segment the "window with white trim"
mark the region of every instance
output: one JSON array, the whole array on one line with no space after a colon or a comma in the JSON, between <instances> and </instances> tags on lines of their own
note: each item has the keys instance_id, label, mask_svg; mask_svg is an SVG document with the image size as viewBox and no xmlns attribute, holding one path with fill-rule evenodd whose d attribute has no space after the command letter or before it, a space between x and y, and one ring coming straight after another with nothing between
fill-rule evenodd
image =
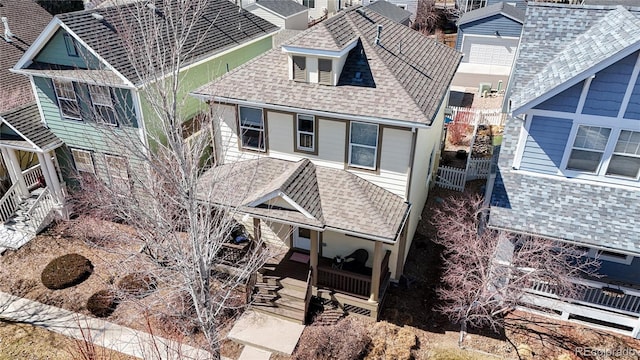
<instances>
[{"instance_id":1,"label":"window with white trim","mask_svg":"<svg viewBox=\"0 0 640 360\"><path fill-rule=\"evenodd\" d=\"M376 169L378 138L378 125L358 122L350 122L349 147L349 165L351 166L369 169Z\"/></svg>"},{"instance_id":2,"label":"window with white trim","mask_svg":"<svg viewBox=\"0 0 640 360\"><path fill-rule=\"evenodd\" d=\"M293 68L293 80L297 81L306 82L307 80L306 62L306 58L302 56L292 56Z\"/></svg>"},{"instance_id":3,"label":"window with white trim","mask_svg":"<svg viewBox=\"0 0 640 360\"><path fill-rule=\"evenodd\" d=\"M130 190L130 186L127 159L123 157L110 155L105 155L105 161L109 178L111 183L112 190L121 193L128 193Z\"/></svg>"},{"instance_id":4,"label":"window with white trim","mask_svg":"<svg viewBox=\"0 0 640 360\"><path fill-rule=\"evenodd\" d=\"M65 33L63 36L64 41L66 49L68 56L73 57L79 57L78 51L77 50L77 46L74 38L70 35Z\"/></svg>"},{"instance_id":5,"label":"window with white trim","mask_svg":"<svg viewBox=\"0 0 640 360\"><path fill-rule=\"evenodd\" d=\"M117 126L116 114L115 111L110 87L105 86L89 85L88 87L95 115L95 119L100 122L110 125Z\"/></svg>"},{"instance_id":6,"label":"window with white trim","mask_svg":"<svg viewBox=\"0 0 640 360\"><path fill-rule=\"evenodd\" d=\"M296 129L297 143L297 150L312 152L315 150L315 120L314 116L310 115L298 114L297 117Z\"/></svg>"},{"instance_id":7,"label":"window with white trim","mask_svg":"<svg viewBox=\"0 0 640 360\"><path fill-rule=\"evenodd\" d=\"M606 261L630 265L634 257L630 255L609 251L590 248L587 254L589 257Z\"/></svg>"},{"instance_id":8,"label":"window with white trim","mask_svg":"<svg viewBox=\"0 0 640 360\"><path fill-rule=\"evenodd\" d=\"M265 129L262 108L252 108L239 106L239 128L242 148L260 151L266 151L265 140Z\"/></svg>"},{"instance_id":9,"label":"window with white trim","mask_svg":"<svg viewBox=\"0 0 640 360\"><path fill-rule=\"evenodd\" d=\"M303 6L305 6L309 8L315 8L315 0L303 0Z\"/></svg>"},{"instance_id":10,"label":"window with white trim","mask_svg":"<svg viewBox=\"0 0 640 360\"><path fill-rule=\"evenodd\" d=\"M80 172L86 172L90 173L95 174L95 169L91 152L89 151L77 149L71 149L73 160L75 164L76 170Z\"/></svg>"},{"instance_id":11,"label":"window with white trim","mask_svg":"<svg viewBox=\"0 0 640 360\"><path fill-rule=\"evenodd\" d=\"M332 85L332 59L318 59L318 82L321 84Z\"/></svg>"},{"instance_id":12,"label":"window with white trim","mask_svg":"<svg viewBox=\"0 0 640 360\"><path fill-rule=\"evenodd\" d=\"M578 124L565 166L566 170L582 173L613 178L636 180L640 177L640 131L610 127L606 127Z\"/></svg>"},{"instance_id":13,"label":"window with white trim","mask_svg":"<svg viewBox=\"0 0 640 360\"><path fill-rule=\"evenodd\" d=\"M77 120L81 120L80 110L73 82L69 81L53 80L53 83L56 96L61 115L65 118Z\"/></svg>"}]
</instances>

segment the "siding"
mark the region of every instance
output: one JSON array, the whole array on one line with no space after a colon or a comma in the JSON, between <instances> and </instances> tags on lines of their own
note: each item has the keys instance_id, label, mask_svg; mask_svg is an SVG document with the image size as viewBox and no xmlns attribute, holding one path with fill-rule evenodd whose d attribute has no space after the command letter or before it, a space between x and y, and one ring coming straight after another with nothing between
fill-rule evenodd
<instances>
[{"instance_id":1,"label":"siding","mask_svg":"<svg viewBox=\"0 0 640 360\"><path fill-rule=\"evenodd\" d=\"M281 17L277 15L276 15L271 12L259 7L255 6L257 7L249 11L257 16L270 22L281 28L285 28L285 20Z\"/></svg>"},{"instance_id":2,"label":"siding","mask_svg":"<svg viewBox=\"0 0 640 360\"><path fill-rule=\"evenodd\" d=\"M613 117L617 117L631 74L638 56L637 52L599 72L592 81L582 113L587 114Z\"/></svg>"},{"instance_id":3,"label":"siding","mask_svg":"<svg viewBox=\"0 0 640 360\"><path fill-rule=\"evenodd\" d=\"M538 116L534 116L531 122L521 162L520 169L551 174L556 174L560 165L572 126L571 120Z\"/></svg>"},{"instance_id":4,"label":"siding","mask_svg":"<svg viewBox=\"0 0 640 360\"><path fill-rule=\"evenodd\" d=\"M575 113L581 94L582 90L584 86L584 80L568 89L557 95L549 99L534 108L537 109L565 112Z\"/></svg>"},{"instance_id":5,"label":"siding","mask_svg":"<svg viewBox=\"0 0 640 360\"><path fill-rule=\"evenodd\" d=\"M308 11L293 16L285 20L285 27L286 29L297 30L304 30L308 28Z\"/></svg>"},{"instance_id":6,"label":"siding","mask_svg":"<svg viewBox=\"0 0 640 360\"><path fill-rule=\"evenodd\" d=\"M632 94L630 99L625 113L623 118L640 120L640 77L638 77L632 91Z\"/></svg>"},{"instance_id":7,"label":"siding","mask_svg":"<svg viewBox=\"0 0 640 360\"><path fill-rule=\"evenodd\" d=\"M270 111L266 111L268 137L267 141L268 153L261 154L256 152L239 150L235 110L234 106L224 105L216 105L214 110L220 127L218 141L219 147L218 152L221 156L222 163L231 163L237 161L253 159L260 156L267 156L292 161L308 158L317 165L344 170L347 148L346 130L349 122L324 119L316 117L318 124L318 155L294 152L294 131L293 114ZM411 140L411 131L380 127L383 135L381 144L379 173L348 169L354 174L362 178L405 198L407 185Z\"/></svg>"},{"instance_id":8,"label":"siding","mask_svg":"<svg viewBox=\"0 0 640 360\"><path fill-rule=\"evenodd\" d=\"M522 29L522 25L516 21L499 14L465 24L462 25L458 30L458 34L456 44L456 50L461 51L463 39L463 35L478 35L495 36L495 32L499 31L500 35L504 37L519 37ZM468 53L466 57L468 61ZM463 57L463 63L465 60Z\"/></svg>"},{"instance_id":9,"label":"siding","mask_svg":"<svg viewBox=\"0 0 640 360\"><path fill-rule=\"evenodd\" d=\"M272 245L285 247L290 245L290 239L292 232L292 226L268 221L260 220L260 227L262 240ZM245 216L237 215L239 216L235 216L236 221L244 226L245 230L249 235L253 236L254 233L253 218L249 216L245 222L242 218Z\"/></svg>"},{"instance_id":10,"label":"siding","mask_svg":"<svg viewBox=\"0 0 640 360\"><path fill-rule=\"evenodd\" d=\"M332 258L339 255L344 256L351 254L354 251L358 249L364 249L368 251L367 267L371 267L373 263L375 243L374 241L352 236L348 236L334 231L327 230L323 232L321 249L322 249L322 257ZM392 252L389 263L390 269L395 269L395 261L396 257L393 249L390 245L384 244L382 248L383 254L387 250L391 250ZM392 277L394 277L393 270L392 271Z\"/></svg>"},{"instance_id":11,"label":"siding","mask_svg":"<svg viewBox=\"0 0 640 360\"><path fill-rule=\"evenodd\" d=\"M34 61L46 63L82 68L98 69L102 67L98 59L94 56L85 48L80 44L76 42L76 46L79 56L75 57L69 56L67 53L66 46L64 40L64 34L66 33L63 29L59 29L49 41L34 58Z\"/></svg>"}]
</instances>

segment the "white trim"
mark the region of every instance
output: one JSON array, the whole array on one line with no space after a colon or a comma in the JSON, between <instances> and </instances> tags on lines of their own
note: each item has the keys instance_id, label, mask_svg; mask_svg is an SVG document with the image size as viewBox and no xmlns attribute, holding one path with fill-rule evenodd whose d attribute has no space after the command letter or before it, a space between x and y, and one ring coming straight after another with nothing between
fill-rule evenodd
<instances>
[{"instance_id":1,"label":"white trim","mask_svg":"<svg viewBox=\"0 0 640 360\"><path fill-rule=\"evenodd\" d=\"M296 132L296 150L308 152L315 152L316 132L316 120L315 116L311 115L303 114L296 114L296 122L295 126ZM312 132L305 131L301 131L299 126L300 116L307 117L311 117L312 127ZM309 135L312 137L312 142L310 148L306 147L302 147L300 144L300 134ZM309 119L302 119L306 121L309 121Z\"/></svg>"},{"instance_id":2,"label":"white trim","mask_svg":"<svg viewBox=\"0 0 640 360\"><path fill-rule=\"evenodd\" d=\"M17 134L23 138L26 142L30 144L33 148L31 151L36 150L39 152L43 152L43 150L34 143L23 134L20 132L14 127L5 119L1 116L0 117L0 123L4 123L6 125Z\"/></svg>"},{"instance_id":3,"label":"white trim","mask_svg":"<svg viewBox=\"0 0 640 360\"><path fill-rule=\"evenodd\" d=\"M525 114L523 119L516 117L511 118L513 119L517 119L522 122L523 122L520 126L520 131L516 151L514 155L513 168L519 170L526 146L526 141L529 135L529 132L532 116L528 116Z\"/></svg>"},{"instance_id":4,"label":"white trim","mask_svg":"<svg viewBox=\"0 0 640 360\"><path fill-rule=\"evenodd\" d=\"M316 219L312 215L287 195L279 191L278 195L297 210L302 213L305 217L312 219Z\"/></svg>"},{"instance_id":5,"label":"white trim","mask_svg":"<svg viewBox=\"0 0 640 360\"><path fill-rule=\"evenodd\" d=\"M87 86L89 94L91 105L95 114L96 122L110 126L118 127L117 113L113 103L113 96L111 87L103 85L95 85L91 84ZM109 103L104 103L96 102L94 98L94 91L91 89L98 89L98 91L103 91L105 88L107 93ZM100 112L96 107L104 107L108 108L112 111L114 118L115 123L108 122L103 119Z\"/></svg>"},{"instance_id":6,"label":"white trim","mask_svg":"<svg viewBox=\"0 0 640 360\"><path fill-rule=\"evenodd\" d=\"M583 109L586 102L586 100L590 87L592 81L595 77L595 75L592 75L585 79L578 103L576 107L576 111L573 113L577 114L581 114ZM535 110L537 109L532 109Z\"/></svg>"},{"instance_id":7,"label":"white trim","mask_svg":"<svg viewBox=\"0 0 640 360\"><path fill-rule=\"evenodd\" d=\"M349 44L341 50L337 51L306 48L284 45L281 46L282 52L290 54L302 55L307 56L325 57L334 58L340 58L347 55L349 51L356 47L358 40L359 39L355 39Z\"/></svg>"},{"instance_id":8,"label":"white trim","mask_svg":"<svg viewBox=\"0 0 640 360\"><path fill-rule=\"evenodd\" d=\"M603 186L632 191L638 191L638 185L630 185L628 181L624 183L618 182L611 182L605 181L609 178L600 178L596 180L592 178L576 177L571 178L559 173L554 175L535 172L527 170L517 170L515 169L510 171L518 175L536 177L555 180L556 181L563 181L576 184L581 184L597 186Z\"/></svg>"},{"instance_id":9,"label":"white trim","mask_svg":"<svg viewBox=\"0 0 640 360\"><path fill-rule=\"evenodd\" d=\"M140 136L141 142L144 146L143 147L144 155L147 155L148 150L149 146L147 134L146 129L146 125L144 119L144 115L142 110L141 97L137 89L134 89L129 92L131 93L135 112L138 124L138 128L140 132Z\"/></svg>"},{"instance_id":10,"label":"white trim","mask_svg":"<svg viewBox=\"0 0 640 360\"><path fill-rule=\"evenodd\" d=\"M580 122L582 124L587 124L597 126L607 126L614 123L617 127L637 128L640 120L632 119L625 119L603 116L597 115L593 115L565 112L533 109L524 114L528 115L559 118Z\"/></svg>"},{"instance_id":11,"label":"white trim","mask_svg":"<svg viewBox=\"0 0 640 360\"><path fill-rule=\"evenodd\" d=\"M348 161L347 166L352 167L373 170L377 169L378 148L380 145L379 143L380 129L378 124L362 123L363 122L350 121L349 126L349 131L348 133L349 137L348 142ZM376 128L375 146L368 145L362 144L352 143L351 138L352 138L353 130L352 128L353 124L363 124L367 126L375 126ZM374 150L373 165L371 167L363 165L355 164L352 161L352 147L353 145L360 147Z\"/></svg>"},{"instance_id":12,"label":"white trim","mask_svg":"<svg viewBox=\"0 0 640 360\"><path fill-rule=\"evenodd\" d=\"M66 120L64 119L79 121L83 121L82 116L82 111L78 97L75 90L74 81L61 80L57 79L53 79L52 84L57 103L60 116L61 120ZM75 102L78 112L78 117L67 116L64 112L60 102L60 99L67 101L71 101ZM61 97L58 93L59 86L55 85L57 81L60 84L71 84L71 91L75 97L73 99L66 97Z\"/></svg>"},{"instance_id":13,"label":"white trim","mask_svg":"<svg viewBox=\"0 0 640 360\"><path fill-rule=\"evenodd\" d=\"M533 99L517 108L511 110L512 114L515 115L521 114L531 109L535 106L566 90L589 77L589 76L594 75L637 51L640 49L640 41L603 60L599 63L577 74L568 80L549 90L545 93Z\"/></svg>"},{"instance_id":14,"label":"white trim","mask_svg":"<svg viewBox=\"0 0 640 360\"><path fill-rule=\"evenodd\" d=\"M18 70L27 66L31 64L33 56L34 57L36 56L55 34L59 26L60 20L56 17L54 17L38 36L32 43L32 44L14 66L13 69Z\"/></svg>"},{"instance_id":15,"label":"white trim","mask_svg":"<svg viewBox=\"0 0 640 360\"><path fill-rule=\"evenodd\" d=\"M46 78L54 80L68 81L72 81L81 83L102 86L107 86L111 87L131 90L132 89L136 89L136 87L120 83L121 84L116 84L110 83L106 81L95 81L92 79L88 79L54 74L40 73L22 69L9 69L10 72L17 74L28 76L34 76L42 78ZM89 72L97 70L85 70Z\"/></svg>"},{"instance_id":16,"label":"white trim","mask_svg":"<svg viewBox=\"0 0 640 360\"><path fill-rule=\"evenodd\" d=\"M34 97L35 97L40 117L40 121L44 126L48 128L42 107L41 101L40 100L40 96L39 98L37 88L36 86L32 75L27 76L29 77L30 82Z\"/></svg>"},{"instance_id":17,"label":"white trim","mask_svg":"<svg viewBox=\"0 0 640 360\"><path fill-rule=\"evenodd\" d=\"M596 259L600 259L606 261L628 265L632 263L634 256L627 254L619 253L621 256L621 257L611 256L613 255L604 254L603 252L613 253L617 253L619 252L615 251L606 250L602 249L590 248L588 254L589 257ZM625 258L621 258L623 255Z\"/></svg>"},{"instance_id":18,"label":"white trim","mask_svg":"<svg viewBox=\"0 0 640 360\"><path fill-rule=\"evenodd\" d=\"M239 106L237 110L238 112L238 125L238 138L239 144L241 149L246 150L251 150L260 152L265 153L267 152L267 129L266 125L264 109L263 108L246 106ZM263 148L257 147L248 146L244 144L243 139L243 129L240 107L252 109L256 109L260 110L261 114L261 119L262 125L261 129L257 129L249 128L251 130L260 132L262 137L262 142ZM243 128L247 129L247 127Z\"/></svg>"},{"instance_id":19,"label":"white trim","mask_svg":"<svg viewBox=\"0 0 640 360\"><path fill-rule=\"evenodd\" d=\"M260 107L264 109L278 110L282 111L298 113L304 113L320 117L327 117L336 118L353 121L396 126L410 128L430 129L431 125L413 122L389 119L367 116L361 116L337 113L299 108L280 105L261 103L253 101L235 99L219 96L213 96L205 94L191 93L191 95L205 101L210 101L212 100L216 102L236 104L241 106L254 107Z\"/></svg>"},{"instance_id":20,"label":"white trim","mask_svg":"<svg viewBox=\"0 0 640 360\"><path fill-rule=\"evenodd\" d=\"M71 147L69 149L71 153L75 168L79 172L86 172L96 174L95 169L95 164L94 164L92 152L87 150ZM75 153L81 154L84 156L88 156L90 164L84 164L83 162L79 168L77 158ZM89 165L90 165L90 170L89 170Z\"/></svg>"},{"instance_id":21,"label":"white trim","mask_svg":"<svg viewBox=\"0 0 640 360\"><path fill-rule=\"evenodd\" d=\"M301 213L306 217L312 219L316 219L311 214L298 204L286 194L279 190L275 190L261 197L250 203L246 205L252 207L258 206L266 202L275 198L280 197L284 200L295 209Z\"/></svg>"},{"instance_id":22,"label":"white trim","mask_svg":"<svg viewBox=\"0 0 640 360\"><path fill-rule=\"evenodd\" d=\"M628 105L630 99L634 88L638 78L638 74L640 73L640 53L636 61L633 71L628 84L618 113L617 118L622 118L626 112Z\"/></svg>"}]
</instances>

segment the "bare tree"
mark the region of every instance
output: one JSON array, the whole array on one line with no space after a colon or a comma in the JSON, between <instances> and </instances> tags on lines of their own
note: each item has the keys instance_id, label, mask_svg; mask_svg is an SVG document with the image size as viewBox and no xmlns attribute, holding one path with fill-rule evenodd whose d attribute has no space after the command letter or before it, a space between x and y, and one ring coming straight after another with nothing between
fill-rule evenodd
<instances>
[{"instance_id":1,"label":"bare tree","mask_svg":"<svg viewBox=\"0 0 640 360\"><path fill-rule=\"evenodd\" d=\"M479 196L467 195L449 198L434 211L433 221L437 231L437 238L435 242L444 246L444 269L442 277L442 285L438 290L438 294L443 303L439 310L453 321L460 324L461 330L459 344L462 344L468 326L475 327L489 327L495 331L505 327L505 317L519 305L523 305L527 291L535 284L549 284L560 298L570 298L577 295L581 289L571 280L577 277L584 276L594 276L599 266L599 261L586 256L585 252L569 244L535 237L516 235L484 229L479 230L480 221L484 215L483 198Z\"/></svg>"},{"instance_id":2,"label":"bare tree","mask_svg":"<svg viewBox=\"0 0 640 360\"><path fill-rule=\"evenodd\" d=\"M442 12L437 9L435 4L435 0L419 0L418 2L415 20L412 25L414 29L419 31L426 35L432 34L444 20L444 16Z\"/></svg>"}]
</instances>

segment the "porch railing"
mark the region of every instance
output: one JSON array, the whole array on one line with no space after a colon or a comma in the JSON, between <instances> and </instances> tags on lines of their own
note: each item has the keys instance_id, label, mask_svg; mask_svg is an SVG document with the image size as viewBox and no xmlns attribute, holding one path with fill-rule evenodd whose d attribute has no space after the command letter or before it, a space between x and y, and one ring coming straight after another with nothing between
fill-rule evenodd
<instances>
[{"instance_id":1,"label":"porch railing","mask_svg":"<svg viewBox=\"0 0 640 360\"><path fill-rule=\"evenodd\" d=\"M0 221L4 222L12 216L16 210L21 201L18 185L14 184L9 188L5 194L0 200Z\"/></svg>"},{"instance_id":2,"label":"porch railing","mask_svg":"<svg viewBox=\"0 0 640 360\"><path fill-rule=\"evenodd\" d=\"M370 297L372 277L369 275L365 275L333 268L325 267L318 267L318 277L317 281L318 285L324 286L355 296L367 298ZM391 252L387 250L381 264L380 289L382 293L385 280L387 280L388 270L388 265Z\"/></svg>"},{"instance_id":3,"label":"porch railing","mask_svg":"<svg viewBox=\"0 0 640 360\"><path fill-rule=\"evenodd\" d=\"M573 303L583 304L605 310L611 310L625 314L637 316L640 312L640 291L622 286L612 285L600 282L584 279L574 279L571 281L582 287L578 296L574 299L566 299ZM547 283L535 283L528 292L541 295L560 299L555 292L554 286Z\"/></svg>"},{"instance_id":4,"label":"porch railing","mask_svg":"<svg viewBox=\"0 0 640 360\"><path fill-rule=\"evenodd\" d=\"M50 213L54 205L54 200L52 195L48 187L38 196L35 202L30 208L26 214L30 225L37 234L40 226L42 225L46 218Z\"/></svg>"},{"instance_id":5,"label":"porch railing","mask_svg":"<svg viewBox=\"0 0 640 360\"><path fill-rule=\"evenodd\" d=\"M307 313L308 314L310 302L311 302L311 298L313 293L312 278L312 268L309 268L307 277L306 286L306 290L304 302L305 308L304 306L304 311L305 317ZM302 321L304 325L306 319Z\"/></svg>"},{"instance_id":6,"label":"porch railing","mask_svg":"<svg viewBox=\"0 0 640 360\"><path fill-rule=\"evenodd\" d=\"M28 189L31 190L35 188L40 185L39 179L43 176L42 171L40 164L37 164L23 171L22 170L22 174Z\"/></svg>"}]
</instances>

